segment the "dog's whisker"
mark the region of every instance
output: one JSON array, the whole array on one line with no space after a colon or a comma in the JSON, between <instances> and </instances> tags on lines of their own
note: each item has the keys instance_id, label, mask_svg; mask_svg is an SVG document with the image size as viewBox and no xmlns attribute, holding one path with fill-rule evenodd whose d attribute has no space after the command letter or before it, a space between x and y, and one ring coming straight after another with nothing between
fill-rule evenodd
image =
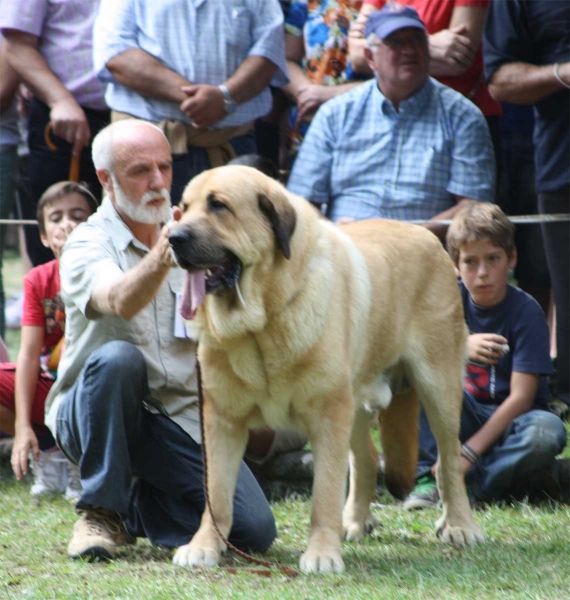
<instances>
[{"instance_id":1,"label":"dog's whisker","mask_svg":"<svg viewBox=\"0 0 570 600\"><path fill-rule=\"evenodd\" d=\"M246 304L242 294L239 286L239 282L236 282L235 286L238 297L244 309L246 308Z\"/></svg>"}]
</instances>

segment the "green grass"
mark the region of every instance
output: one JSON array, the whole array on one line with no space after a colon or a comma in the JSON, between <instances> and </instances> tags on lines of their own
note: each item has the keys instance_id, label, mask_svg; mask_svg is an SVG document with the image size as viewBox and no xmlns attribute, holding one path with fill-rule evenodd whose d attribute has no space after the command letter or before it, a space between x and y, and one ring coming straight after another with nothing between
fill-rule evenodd
<instances>
[{"instance_id":1,"label":"green grass","mask_svg":"<svg viewBox=\"0 0 570 600\"><path fill-rule=\"evenodd\" d=\"M568 597L570 574L570 510L554 506L535 507L523 503L510 507L490 507L474 515L488 537L486 545L460 550L444 546L436 539L433 523L440 513L434 510L406 513L388 498L381 497L373 512L384 524L361 544L345 543L343 547L346 569L344 575L286 577L275 571L270 578L248 573L248 567L231 556L224 558L224 566L238 566L236 575L229 573L223 566L209 570L187 570L171 565L172 552L152 547L144 539L109 564L94 564L72 561L66 557L66 546L76 517L71 505L61 498L34 503L29 494L29 482L19 483L8 476L0 481L2 508L0 516L0 595L5 598L72 599L94 598L133 599L290 599L413 599L523 599L562 600ZM280 535L265 558L295 566L306 543L310 508L307 498L272 503Z\"/></svg>"}]
</instances>

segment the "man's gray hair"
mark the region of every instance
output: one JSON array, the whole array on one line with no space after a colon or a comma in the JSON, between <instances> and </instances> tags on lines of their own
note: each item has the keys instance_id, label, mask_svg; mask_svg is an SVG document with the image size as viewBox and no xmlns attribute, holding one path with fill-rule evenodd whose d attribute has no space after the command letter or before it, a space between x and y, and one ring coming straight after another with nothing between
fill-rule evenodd
<instances>
[{"instance_id":1,"label":"man's gray hair","mask_svg":"<svg viewBox=\"0 0 570 600\"><path fill-rule=\"evenodd\" d=\"M114 171L114 163L113 140L120 129L132 126L137 126L143 123L148 126L153 127L164 136L164 132L154 124L149 122L135 119L126 119L112 123L104 128L94 137L92 145L92 159L95 169L102 169L112 174Z\"/></svg>"},{"instance_id":2,"label":"man's gray hair","mask_svg":"<svg viewBox=\"0 0 570 600\"><path fill-rule=\"evenodd\" d=\"M376 45L380 42L380 38L374 33L370 33L366 38L366 41L369 48L371 48Z\"/></svg>"}]
</instances>

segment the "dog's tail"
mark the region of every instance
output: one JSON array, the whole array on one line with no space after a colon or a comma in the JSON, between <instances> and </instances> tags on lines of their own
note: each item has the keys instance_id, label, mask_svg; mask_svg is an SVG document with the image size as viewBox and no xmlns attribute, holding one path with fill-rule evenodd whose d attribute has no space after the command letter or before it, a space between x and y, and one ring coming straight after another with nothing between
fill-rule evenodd
<instances>
[{"instance_id":1,"label":"dog's tail","mask_svg":"<svg viewBox=\"0 0 570 600\"><path fill-rule=\"evenodd\" d=\"M385 463L385 483L388 490L394 497L403 500L413 489L415 478L418 453L418 433L419 403L416 391L410 388L404 392L394 395L388 408L379 410L379 418L380 434Z\"/></svg>"}]
</instances>

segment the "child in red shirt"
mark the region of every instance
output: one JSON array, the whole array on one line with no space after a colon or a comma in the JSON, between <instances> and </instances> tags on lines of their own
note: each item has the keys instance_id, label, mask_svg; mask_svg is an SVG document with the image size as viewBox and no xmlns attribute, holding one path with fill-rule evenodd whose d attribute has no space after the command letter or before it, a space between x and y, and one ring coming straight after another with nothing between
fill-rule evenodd
<instances>
[{"instance_id":1,"label":"child in red shirt","mask_svg":"<svg viewBox=\"0 0 570 600\"><path fill-rule=\"evenodd\" d=\"M89 190L80 184L64 181L50 186L39 200L37 211L38 226L43 244L52 250L57 259L32 269L24 278L24 299L21 344L16 364L8 363L0 364L0 415L1 431L15 436L11 460L14 473L19 480L27 473L29 452L32 451L32 469L34 477L31 494L37 496L49 493L64 493L71 499L77 497L80 489L78 474L57 447L55 440L44 423L44 406L46 397L55 378L60 355L64 342L65 318L64 307L59 295L60 287L58 264L59 255L67 237L78 224L86 220L97 208L97 202Z\"/></svg>"}]
</instances>

